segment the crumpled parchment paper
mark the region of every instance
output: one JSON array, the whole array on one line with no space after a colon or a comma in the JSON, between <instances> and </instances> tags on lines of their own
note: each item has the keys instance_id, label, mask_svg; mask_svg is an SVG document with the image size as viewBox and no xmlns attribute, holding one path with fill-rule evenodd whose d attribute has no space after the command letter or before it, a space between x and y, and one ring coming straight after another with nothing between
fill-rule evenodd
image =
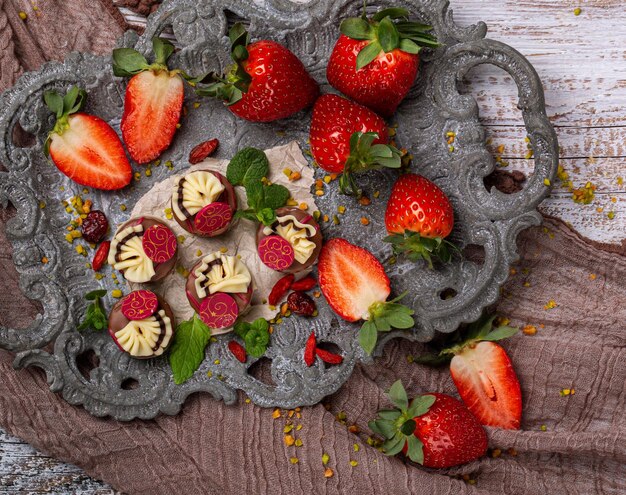
<instances>
[{"instance_id":1,"label":"crumpled parchment paper","mask_svg":"<svg viewBox=\"0 0 626 495\"><path fill-rule=\"evenodd\" d=\"M276 314L276 309L272 310L267 304L263 304L275 283L283 274L270 269L263 264L257 254L256 245L256 223L242 219L223 235L213 238L204 238L193 235L181 228L174 219L167 220L165 210L171 207L170 203L173 186L182 173L168 178L154 185L136 204L131 213L131 217L150 216L156 217L170 227L177 236L183 235L186 240L178 245L178 258L177 265L189 270L204 256L226 247L228 255L240 255L252 275L254 290L250 311L242 318L247 322L261 317L271 320ZM265 151L270 164L270 181L286 186L298 203L308 203L310 214L317 210L311 190L313 179L313 171L308 165L297 143L294 141L286 145L273 148ZM185 291L186 278L177 271L172 271L166 278L155 284L129 284L132 290L147 288L161 295L170 305L178 323L191 318L194 312L187 299ZM189 167L188 171L205 168L209 168L225 175L229 160L224 160L208 158L202 162ZM282 171L285 167L300 172L302 177L298 181L290 182ZM242 187L235 187L240 208L246 208L245 192ZM225 333L227 330L213 331L214 334Z\"/></svg>"}]
</instances>

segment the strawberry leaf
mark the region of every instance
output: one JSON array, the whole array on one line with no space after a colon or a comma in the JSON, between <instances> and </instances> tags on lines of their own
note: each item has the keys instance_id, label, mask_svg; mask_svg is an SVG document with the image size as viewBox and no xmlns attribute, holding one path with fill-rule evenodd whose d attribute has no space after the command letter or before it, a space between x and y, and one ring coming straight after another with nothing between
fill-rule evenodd
<instances>
[{"instance_id":1,"label":"strawberry leaf","mask_svg":"<svg viewBox=\"0 0 626 495\"><path fill-rule=\"evenodd\" d=\"M372 20L376 22L380 22L386 17L393 19L404 18L408 18L409 14L408 10L401 8L393 7L391 8L383 9L372 16Z\"/></svg>"},{"instance_id":2,"label":"strawberry leaf","mask_svg":"<svg viewBox=\"0 0 626 495\"><path fill-rule=\"evenodd\" d=\"M404 38L400 40L399 46L400 50L401 50L407 53L414 54L418 54L422 48L419 46L413 41L409 39Z\"/></svg>"},{"instance_id":3,"label":"strawberry leaf","mask_svg":"<svg viewBox=\"0 0 626 495\"><path fill-rule=\"evenodd\" d=\"M382 332L387 332L391 330L391 326L387 319L383 317L380 317L372 319L376 327L377 331Z\"/></svg>"},{"instance_id":4,"label":"strawberry leaf","mask_svg":"<svg viewBox=\"0 0 626 495\"><path fill-rule=\"evenodd\" d=\"M414 319L410 315L403 312L394 312L386 316L387 322L393 327L399 329L406 329L414 327Z\"/></svg>"},{"instance_id":5,"label":"strawberry leaf","mask_svg":"<svg viewBox=\"0 0 626 495\"><path fill-rule=\"evenodd\" d=\"M167 61L174 51L175 49L174 45L168 40L157 37L152 38L153 50L155 57L155 63L167 67Z\"/></svg>"},{"instance_id":6,"label":"strawberry leaf","mask_svg":"<svg viewBox=\"0 0 626 495\"><path fill-rule=\"evenodd\" d=\"M118 48L113 50L112 56L113 64L112 63L114 76L123 77L130 77L149 68L149 65L146 59L142 54L131 48Z\"/></svg>"},{"instance_id":7,"label":"strawberry leaf","mask_svg":"<svg viewBox=\"0 0 626 495\"><path fill-rule=\"evenodd\" d=\"M415 462L423 466L424 459L423 448L423 444L416 436L412 435L407 438L408 447L407 451L407 455L411 461Z\"/></svg>"},{"instance_id":8,"label":"strawberry leaf","mask_svg":"<svg viewBox=\"0 0 626 495\"><path fill-rule=\"evenodd\" d=\"M520 330L517 328L506 326L502 326L497 328L481 339L481 340L486 341L496 341L504 339L513 336Z\"/></svg>"},{"instance_id":9,"label":"strawberry leaf","mask_svg":"<svg viewBox=\"0 0 626 495\"><path fill-rule=\"evenodd\" d=\"M373 41L368 44L358 53L356 61L356 69L359 70L366 66L374 60L382 50L381 44L377 41Z\"/></svg>"},{"instance_id":10,"label":"strawberry leaf","mask_svg":"<svg viewBox=\"0 0 626 495\"><path fill-rule=\"evenodd\" d=\"M402 410L408 409L408 399L407 394L402 384L401 380L397 380L390 388L388 394L389 398L393 404L397 407Z\"/></svg>"},{"instance_id":11,"label":"strawberry leaf","mask_svg":"<svg viewBox=\"0 0 626 495\"><path fill-rule=\"evenodd\" d=\"M205 350L210 340L211 334L209 327L195 314L192 319L179 324L174 335L174 340L169 358L170 365L172 369L175 383L180 385L190 379L200 366L205 357Z\"/></svg>"},{"instance_id":12,"label":"strawberry leaf","mask_svg":"<svg viewBox=\"0 0 626 495\"><path fill-rule=\"evenodd\" d=\"M55 114L58 119L63 115L63 98L56 92L52 90L46 90L43 95L44 101L49 110Z\"/></svg>"},{"instance_id":13,"label":"strawberry leaf","mask_svg":"<svg viewBox=\"0 0 626 495\"><path fill-rule=\"evenodd\" d=\"M416 421L412 419L408 419L410 420L405 421L400 428L400 431L403 435L408 436L413 434L415 430L416 426Z\"/></svg>"},{"instance_id":14,"label":"strawberry leaf","mask_svg":"<svg viewBox=\"0 0 626 495\"><path fill-rule=\"evenodd\" d=\"M400 411L396 409L383 409L378 411L378 415L383 419L394 421L398 419L401 415L401 411Z\"/></svg>"},{"instance_id":15,"label":"strawberry leaf","mask_svg":"<svg viewBox=\"0 0 626 495\"><path fill-rule=\"evenodd\" d=\"M382 419L378 419L370 423L371 429L385 438L389 439L393 438L397 432L397 428L394 422L389 420Z\"/></svg>"},{"instance_id":16,"label":"strawberry leaf","mask_svg":"<svg viewBox=\"0 0 626 495\"><path fill-rule=\"evenodd\" d=\"M393 438L385 442L382 447L386 455L393 456L401 452L405 445L407 440L399 431Z\"/></svg>"},{"instance_id":17,"label":"strawberry leaf","mask_svg":"<svg viewBox=\"0 0 626 495\"><path fill-rule=\"evenodd\" d=\"M407 414L411 418L418 417L426 413L431 408L435 401L436 397L432 395L424 395L414 398L411 402Z\"/></svg>"},{"instance_id":18,"label":"strawberry leaf","mask_svg":"<svg viewBox=\"0 0 626 495\"><path fill-rule=\"evenodd\" d=\"M359 342L362 347L369 356L375 347L377 340L377 329L375 324L371 321L365 321L363 325L360 330L359 337Z\"/></svg>"},{"instance_id":19,"label":"strawberry leaf","mask_svg":"<svg viewBox=\"0 0 626 495\"><path fill-rule=\"evenodd\" d=\"M381 46L385 53L390 52L398 47L400 42L400 36L395 26L390 17L385 17L380 22L378 28L378 39Z\"/></svg>"},{"instance_id":20,"label":"strawberry leaf","mask_svg":"<svg viewBox=\"0 0 626 495\"><path fill-rule=\"evenodd\" d=\"M356 40L362 40L373 39L374 33L369 22L361 18L349 18L341 22L340 27L340 32L349 37Z\"/></svg>"}]
</instances>

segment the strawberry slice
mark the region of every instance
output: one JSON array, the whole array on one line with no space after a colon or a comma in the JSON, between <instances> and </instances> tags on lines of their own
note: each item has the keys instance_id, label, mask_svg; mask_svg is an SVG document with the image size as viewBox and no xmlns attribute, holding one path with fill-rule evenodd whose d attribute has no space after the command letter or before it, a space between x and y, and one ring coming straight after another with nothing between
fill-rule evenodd
<instances>
[{"instance_id":1,"label":"strawberry slice","mask_svg":"<svg viewBox=\"0 0 626 495\"><path fill-rule=\"evenodd\" d=\"M506 352L501 346L494 342L483 341L475 344L466 346L453 357L450 366L450 373L462 399L482 424L509 429L519 429L521 420L522 403L520 385L510 359Z\"/></svg>"},{"instance_id":2,"label":"strawberry slice","mask_svg":"<svg viewBox=\"0 0 626 495\"><path fill-rule=\"evenodd\" d=\"M351 322L366 320L360 331L360 343L367 353L371 353L376 344L378 331L386 332L394 328L410 328L415 324L412 317L413 311L397 302L403 295L391 301L386 301L391 292L390 282L381 263L368 251L341 238L335 238L327 242L322 248L318 262L319 286L332 309L342 318Z\"/></svg>"},{"instance_id":3,"label":"strawberry slice","mask_svg":"<svg viewBox=\"0 0 626 495\"><path fill-rule=\"evenodd\" d=\"M450 373L462 399L473 414L485 425L509 429L519 429L521 421L522 405L521 388L510 359L506 352L496 341L504 339L517 333L518 329L506 326L494 327L495 315L486 315L464 329L461 340L457 337L435 355L416 356L415 361L422 364L438 365L450 361Z\"/></svg>"},{"instance_id":4,"label":"strawberry slice","mask_svg":"<svg viewBox=\"0 0 626 495\"><path fill-rule=\"evenodd\" d=\"M157 158L171 144L181 116L184 97L184 86L180 70L168 70L167 61L175 49L169 41L158 38L153 38L153 50L155 54L155 62L149 65L146 59L140 54L131 48L121 48L113 51L113 71L116 76L126 77L132 76L126 89L123 115L121 125L122 135L131 157L138 163L146 163Z\"/></svg>"},{"instance_id":5,"label":"strawberry slice","mask_svg":"<svg viewBox=\"0 0 626 495\"><path fill-rule=\"evenodd\" d=\"M53 91L46 91L43 96L47 106L56 114L57 120L53 129L49 134L45 144L44 150L60 171L79 184L97 189L108 190L120 189L129 184L132 176L132 171L121 142L114 130L103 120L98 117L80 112L86 100L86 91L75 86L63 97Z\"/></svg>"}]
</instances>

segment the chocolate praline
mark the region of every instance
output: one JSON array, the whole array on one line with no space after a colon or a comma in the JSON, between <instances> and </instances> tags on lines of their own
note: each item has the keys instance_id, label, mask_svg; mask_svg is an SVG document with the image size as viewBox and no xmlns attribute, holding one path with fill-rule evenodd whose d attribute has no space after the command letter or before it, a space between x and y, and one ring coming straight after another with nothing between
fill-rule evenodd
<instances>
[{"instance_id":1,"label":"chocolate praline","mask_svg":"<svg viewBox=\"0 0 626 495\"><path fill-rule=\"evenodd\" d=\"M315 244L315 248L305 263L301 263L294 259L293 263L286 269L280 271L282 272L295 274L303 271L309 268L317 261L322 247L323 239L320 227L312 215L296 207L282 207L276 210L276 214L277 218L289 215L293 215L299 222L315 227L316 233L311 237L307 238ZM265 234L266 225L260 224L257 230L256 239L257 247L264 238L271 234ZM273 231L279 223L276 221L271 227ZM280 223L285 226L289 221Z\"/></svg>"},{"instance_id":2,"label":"chocolate praline","mask_svg":"<svg viewBox=\"0 0 626 495\"><path fill-rule=\"evenodd\" d=\"M147 283L159 281L164 278L172 271L176 264L178 249L176 252L168 261L161 263L153 262L153 265L155 273L149 280L141 282L136 280L137 283ZM158 225L163 226L171 230L167 225L155 217L146 216L136 218L132 218L120 226L116 231L114 238L122 231L128 227L141 224L143 228L143 234L150 227ZM114 265L111 262L112 258L117 260L118 253L113 252L113 245L111 245L112 250L109 254L109 264ZM119 270L124 274L124 270Z\"/></svg>"},{"instance_id":3,"label":"chocolate praline","mask_svg":"<svg viewBox=\"0 0 626 495\"><path fill-rule=\"evenodd\" d=\"M208 169L197 169L187 173L184 177L197 172L208 172L214 175L220 182L225 190L215 199L214 203L224 203L228 205L234 215L238 205L236 193L233 187L224 175L216 171ZM230 229L233 224L234 220L233 218L227 225L208 234L198 231L195 225L195 219L199 211L185 220L179 218L175 212L174 203L174 196L173 194L170 203L174 218L181 227L188 232L201 237L215 237L224 233ZM177 187L183 177L178 177L174 186Z\"/></svg>"},{"instance_id":4,"label":"chocolate praline","mask_svg":"<svg viewBox=\"0 0 626 495\"><path fill-rule=\"evenodd\" d=\"M108 323L108 331L113 340L122 352L126 352L117 341L115 334L131 322L122 312L122 305L124 301L123 297L113 306L109 314ZM176 324L173 312L167 302L157 294L156 295L158 303L156 314L160 310L164 311L166 316L170 319L173 332L175 332ZM156 356L131 356L136 359L149 359ZM174 334L173 334L166 349L171 345L174 339Z\"/></svg>"},{"instance_id":5,"label":"chocolate praline","mask_svg":"<svg viewBox=\"0 0 626 495\"><path fill-rule=\"evenodd\" d=\"M200 312L200 306L204 298L200 298L195 285L196 278L198 278L195 273L197 269L203 264L201 259L191 270L188 276L186 284L186 294L190 304L196 312ZM246 293L227 293L236 301L240 315L246 312L250 305L253 293L253 284L251 280Z\"/></svg>"}]
</instances>

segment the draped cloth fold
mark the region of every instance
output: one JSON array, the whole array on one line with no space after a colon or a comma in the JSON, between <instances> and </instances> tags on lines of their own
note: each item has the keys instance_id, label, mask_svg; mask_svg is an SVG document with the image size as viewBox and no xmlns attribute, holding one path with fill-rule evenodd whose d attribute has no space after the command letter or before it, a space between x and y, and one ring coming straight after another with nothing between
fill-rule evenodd
<instances>
[{"instance_id":1,"label":"draped cloth fold","mask_svg":"<svg viewBox=\"0 0 626 495\"><path fill-rule=\"evenodd\" d=\"M378 408L389 406L383 392L400 377L410 393L440 391L457 395L447 369L435 370L407 362L407 357L424 352L424 346L397 340L388 344L383 357L370 366L358 366L349 381L322 405L302 409L300 417L274 419L271 411L242 401L229 407L207 395L191 396L180 415L126 423L92 417L80 407L73 407L49 391L44 375L36 369L13 371L11 354L0 351L0 426L52 456L79 465L89 474L124 492L136 494L232 494L357 493L396 494L406 493L607 494L626 493L626 390L626 283L626 259L622 250L586 241L560 221L546 217L543 227L528 229L517 240L521 258L502 293L497 310L518 326L533 325L538 329L533 337L520 333L502 344L508 351L521 380L524 407L521 431L488 429L490 446L503 452L454 469L434 471L407 464L400 458L388 458L367 444L367 424ZM35 69L46 60L61 59L71 50L103 52L110 50L125 25L110 1L48 0L35 11L28 0L6 0L0 6L0 90L9 87L22 72ZM0 210L0 324L25 327L37 312L37 305L19 295L18 280L3 227L11 211ZM301 447L284 445L284 426L291 420L302 427L291 432L303 442ZM360 433L353 433L335 417L341 412L348 425L356 424ZM575 389L573 395L561 396L561 389ZM543 309L551 299L557 304L554 309ZM325 467L333 469L333 477L324 477ZM20 10L29 14L25 22L19 18ZM330 457L326 467L322 462L324 452ZM474 485L461 477L468 474Z\"/></svg>"}]
</instances>

